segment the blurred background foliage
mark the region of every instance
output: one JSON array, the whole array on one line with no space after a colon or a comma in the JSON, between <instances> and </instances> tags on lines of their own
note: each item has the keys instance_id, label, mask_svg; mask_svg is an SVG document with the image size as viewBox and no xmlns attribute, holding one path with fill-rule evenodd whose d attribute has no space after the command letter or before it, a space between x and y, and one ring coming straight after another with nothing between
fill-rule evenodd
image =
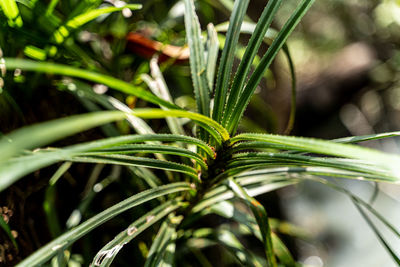
<instances>
[{"instance_id":1,"label":"blurred background foliage","mask_svg":"<svg viewBox=\"0 0 400 267\"><path fill-rule=\"evenodd\" d=\"M351 135L363 135L400 129L400 0L333 0L317 1L290 39L288 43L296 68L297 80L297 116L292 135L334 138ZM121 1L77 0L18 0L22 21L9 22L0 11L0 45L3 57L21 57L59 62L108 74L147 89L143 74L150 73L149 60L155 51L143 49L143 44L128 34L134 33L147 40L157 41L161 47L173 46L183 53L186 48L183 18L184 8L182 2L174 0L145 0L133 2L143 4L143 9L132 11L128 9L103 15L76 27L72 26L64 32L59 28L72 18L94 7L120 7L126 3ZM20 247L19 251L6 241L7 236L0 232L0 255L10 266L25 257L65 228L65 223L80 203L88 203L86 217L143 188L139 181L128 178L134 175L115 167L74 164L55 187L50 187L47 182L58 167L54 166L36 172L0 194L1 213L17 237ZM348 200L324 187L309 183L304 183L296 187L292 187L261 197L272 217L287 219L311 231L311 238L302 241L287 239L300 262L313 266L395 266L374 235ZM130 108L144 106L144 102L131 96L127 97L106 87L56 76L17 71L6 76L0 61L2 73L0 80L0 133L6 133L24 125L84 112L110 108L103 98L105 92ZM281 54L267 73L242 122L240 131L283 133L286 126L290 110L291 77L286 58ZM162 62L160 66L172 94L179 105L194 110L189 67L186 59L178 60L161 54ZM77 263L88 258L118 231L118 227L145 212L144 207L112 221L78 243L83 251L82 255L74 255ZM216 25L228 21L232 0L197 0L196 4L203 30L210 21ZM400 190L389 185L382 185L375 203L390 221L400 221L399 206ZM57 143L59 145L96 139L102 136L133 132L128 123L120 122L116 128L103 126L102 131L92 130ZM124 257L137 257L139 265L150 245L143 240L122 251L117 263L124 265ZM286 0L272 26L279 29L299 1ZM399 152L398 143L391 139L372 141L366 145L392 152ZM108 186L101 198L88 197L86 187L102 179ZM344 184L366 198L374 193L372 184L362 184L349 181ZM248 12L248 20L257 21L266 0L252 0ZM157 120L149 123L159 132L164 132L167 126ZM206 251L211 259L218 260L218 251ZM212 217L206 224L215 225L222 218ZM245 46L249 36L243 35L240 43ZM400 248L399 240L393 240L393 248ZM49 204L57 209L55 215L49 211ZM151 232L146 232L141 240L151 237ZM220 263L230 263L229 259L220 258ZM220 43L225 40L220 32ZM57 39L57 32L63 36Z\"/></svg>"}]
</instances>

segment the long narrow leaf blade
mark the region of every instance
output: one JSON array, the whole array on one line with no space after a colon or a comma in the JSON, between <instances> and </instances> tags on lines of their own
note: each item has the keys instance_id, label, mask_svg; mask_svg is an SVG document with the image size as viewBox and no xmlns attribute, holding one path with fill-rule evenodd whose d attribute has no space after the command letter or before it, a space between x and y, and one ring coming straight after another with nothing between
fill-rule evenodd
<instances>
[{"instance_id":1,"label":"long narrow leaf blade","mask_svg":"<svg viewBox=\"0 0 400 267\"><path fill-rule=\"evenodd\" d=\"M196 14L193 0L185 0L185 19L186 37L189 45L190 53L190 61L191 73L194 89L198 112L206 116L210 115L210 104L209 90L207 78L207 73L206 69L204 47L202 40L200 25Z\"/></svg>"},{"instance_id":2,"label":"long narrow leaf blade","mask_svg":"<svg viewBox=\"0 0 400 267\"><path fill-rule=\"evenodd\" d=\"M214 137L218 141L221 137L222 141L227 141L230 137L226 129L214 120L201 114L186 111L182 110L168 110L152 109L148 109L142 108L144 109L136 109L132 111L132 114L142 118L165 118L169 116L172 117L176 117L187 118L191 119L198 124Z\"/></svg>"},{"instance_id":3,"label":"long narrow leaf blade","mask_svg":"<svg viewBox=\"0 0 400 267\"><path fill-rule=\"evenodd\" d=\"M187 165L173 162L149 158L138 157L122 155L105 155L107 156L87 157L74 157L68 160L79 162L93 163L112 164L128 166L136 166L167 170L172 171L180 172L188 175L194 179L199 180L197 170Z\"/></svg>"},{"instance_id":4,"label":"long narrow leaf blade","mask_svg":"<svg viewBox=\"0 0 400 267\"><path fill-rule=\"evenodd\" d=\"M235 52L238 40L242 23L250 0L235 0L234 6L232 14L230 20L228 31L226 36L226 40L219 64L217 79L215 87L216 88L215 92L213 113L212 118L218 122L221 122L222 117L224 109L226 103L226 99L230 83L232 68L234 57Z\"/></svg>"},{"instance_id":5,"label":"long narrow leaf blade","mask_svg":"<svg viewBox=\"0 0 400 267\"><path fill-rule=\"evenodd\" d=\"M129 4L122 7L108 7L97 9L91 10L85 13L79 15L73 18L68 21L62 26L57 29L54 33L52 37L56 43L61 43L69 36L71 31L76 29L104 14L120 11L126 8L132 10L138 10L143 6L139 4Z\"/></svg>"},{"instance_id":6,"label":"long narrow leaf blade","mask_svg":"<svg viewBox=\"0 0 400 267\"><path fill-rule=\"evenodd\" d=\"M99 251L93 259L92 266L110 266L110 265L117 254L122 248L126 244L133 240L137 236L155 223L159 221L164 217L172 212L182 206L182 203L178 203L173 200L171 200L157 207L151 211L144 215L128 226L126 230L123 231L116 236Z\"/></svg>"},{"instance_id":7,"label":"long narrow leaf blade","mask_svg":"<svg viewBox=\"0 0 400 267\"><path fill-rule=\"evenodd\" d=\"M275 57L286 41L291 33L295 28L314 2L316 0L303 0L298 6L292 15L288 20L271 45L266 53L263 57L259 65L251 76L240 97L237 102L237 104L234 109L234 113L229 121L226 122L227 128L230 133L235 132L239 121L243 114L251 98L265 71L270 65Z\"/></svg>"},{"instance_id":8,"label":"long narrow leaf blade","mask_svg":"<svg viewBox=\"0 0 400 267\"><path fill-rule=\"evenodd\" d=\"M7 70L21 69L22 70L39 72L51 74L56 74L85 79L94 82L102 84L122 92L133 95L137 97L155 104L174 109L180 109L179 107L168 101L166 101L141 88L116 78L99 73L64 65L60 64L45 62L39 62L23 59L5 58L5 62Z\"/></svg>"},{"instance_id":9,"label":"long narrow leaf blade","mask_svg":"<svg viewBox=\"0 0 400 267\"><path fill-rule=\"evenodd\" d=\"M375 234L381 243L387 251L399 267L400 265L400 259L386 241L375 225L365 212L364 212L360 206L355 203L354 203L356 207L364 219L368 224Z\"/></svg>"},{"instance_id":10,"label":"long narrow leaf blade","mask_svg":"<svg viewBox=\"0 0 400 267\"><path fill-rule=\"evenodd\" d=\"M395 181L399 178L393 175L392 173L378 165L371 164L358 160L352 160L339 158L325 157L316 157L283 153L257 153L251 152L249 153L241 153L233 155L233 160L228 163L227 171L232 171L233 169L240 170L247 170L255 167L260 168L258 167L286 166L290 165L297 166L318 166L350 171L359 173L358 179L365 179L364 174L375 177L376 181Z\"/></svg>"},{"instance_id":11,"label":"long narrow leaf blade","mask_svg":"<svg viewBox=\"0 0 400 267\"><path fill-rule=\"evenodd\" d=\"M397 182L400 178L399 166L400 164L400 157L397 155L385 153L367 148L353 145L336 143L329 141L321 140L310 138L294 137L264 134L243 134L235 136L231 140L231 142L235 143L239 141L263 141L267 143L287 146L286 149L291 150L310 153L315 153L348 158L365 160L377 166L385 168L393 177L397 177Z\"/></svg>"},{"instance_id":12,"label":"long narrow leaf blade","mask_svg":"<svg viewBox=\"0 0 400 267\"><path fill-rule=\"evenodd\" d=\"M274 251L276 255L279 260L280 264L287 267L296 267L297 265L290 252L286 246L280 238L273 232L271 234L273 246L274 246Z\"/></svg>"},{"instance_id":13,"label":"long narrow leaf blade","mask_svg":"<svg viewBox=\"0 0 400 267\"><path fill-rule=\"evenodd\" d=\"M288 46L286 43L283 47L283 51L284 51L288 62L290 73L292 79L291 84L292 84L291 89L291 106L289 118L284 134L288 135L292 131L294 124L296 115L297 91L297 81L294 63Z\"/></svg>"},{"instance_id":14,"label":"long narrow leaf blade","mask_svg":"<svg viewBox=\"0 0 400 267\"><path fill-rule=\"evenodd\" d=\"M157 267L163 265L163 260L166 254L170 253L169 249L175 249L175 245L172 241L176 238L177 234L176 232L176 228L183 218L182 216L176 217L172 215L161 225L160 229L155 238L148 254L144 267Z\"/></svg>"},{"instance_id":15,"label":"long narrow leaf blade","mask_svg":"<svg viewBox=\"0 0 400 267\"><path fill-rule=\"evenodd\" d=\"M15 0L1 0L0 3L0 7L2 8L3 12L8 19L8 22L9 26L14 27L14 26L21 27L23 24L22 18L21 18L19 10L17 4Z\"/></svg>"},{"instance_id":16,"label":"long narrow leaf blade","mask_svg":"<svg viewBox=\"0 0 400 267\"><path fill-rule=\"evenodd\" d=\"M306 177L306 179L326 185L335 190L346 195L351 199L353 203L361 208L361 206L365 208L387 227L391 232L399 238L400 238L400 231L396 229L394 225L390 223L387 219L368 203L345 188L329 181L325 179L318 177L312 176L314 177Z\"/></svg>"},{"instance_id":17,"label":"long narrow leaf blade","mask_svg":"<svg viewBox=\"0 0 400 267\"><path fill-rule=\"evenodd\" d=\"M129 135L104 139L96 141L74 145L60 149L53 150L37 151L29 155L19 157L8 160L1 164L0 165L0 191L5 189L9 185L20 178L36 170L50 165L59 161L63 161L74 156L87 152L95 152L101 150L111 150L122 145L128 145L133 143L154 142L180 142L194 145L206 153L211 158L215 157L213 150L205 143L194 137L165 134L149 134L147 135Z\"/></svg>"},{"instance_id":18,"label":"long narrow leaf blade","mask_svg":"<svg viewBox=\"0 0 400 267\"><path fill-rule=\"evenodd\" d=\"M107 209L91 218L52 241L18 264L19 267L28 267L42 265L53 256L57 254L61 250L67 247L83 236L107 221L127 210L161 196L178 192L191 190L189 183L175 183L164 186L162 186L144 191L129 198Z\"/></svg>"},{"instance_id":19,"label":"long narrow leaf blade","mask_svg":"<svg viewBox=\"0 0 400 267\"><path fill-rule=\"evenodd\" d=\"M69 117L22 128L0 138L0 149L2 152L0 155L0 172L4 173L6 177L2 176L0 180L0 190L2 190L17 180L24 172L25 167L18 170L22 166L23 161L17 159L11 167L7 160L13 156L22 153L24 149L30 149L47 144L76 133L98 126L121 119L126 118L126 113L118 111L105 111L89 114L77 115ZM220 143L229 139L229 136L225 129L213 120L200 114L179 110L143 109L135 109L130 114L143 118L151 118L149 119L172 117L184 117L192 119L210 133ZM63 157L51 159L35 158L33 155L35 166L39 168L63 159ZM13 174L8 174L11 168L16 169Z\"/></svg>"},{"instance_id":20,"label":"long narrow leaf blade","mask_svg":"<svg viewBox=\"0 0 400 267\"><path fill-rule=\"evenodd\" d=\"M3 163L3 161L14 155L19 153L24 149L30 149L42 146L70 135L78 133L100 125L122 119L126 116L122 112L116 111L110 111L108 112L102 112L71 116L69 117L29 126L24 127L13 132L8 135L4 136L0 139L0 162Z\"/></svg>"},{"instance_id":21,"label":"long narrow leaf blade","mask_svg":"<svg viewBox=\"0 0 400 267\"><path fill-rule=\"evenodd\" d=\"M150 67L152 76L154 80L152 81L148 81L147 84L154 94L163 99L172 103L173 103L173 100L165 80L161 71L157 63L159 57L153 57L150 61ZM167 122L170 129L171 133L176 134L184 135L185 132L181 124L177 118L166 118Z\"/></svg>"},{"instance_id":22,"label":"long narrow leaf blade","mask_svg":"<svg viewBox=\"0 0 400 267\"><path fill-rule=\"evenodd\" d=\"M1 149L0 160L1 162L24 149L30 149L45 145L62 138L100 125L125 118L126 113L118 111L106 111L73 116L21 128L5 136L0 139L0 151ZM220 136L225 141L229 139L229 135L223 127L211 119L199 114L181 110L142 109L134 109L130 114L143 118L153 119L171 117L182 117L191 119L198 123L214 136Z\"/></svg>"},{"instance_id":23,"label":"long narrow leaf blade","mask_svg":"<svg viewBox=\"0 0 400 267\"><path fill-rule=\"evenodd\" d=\"M246 212L241 211L235 208L232 202L225 201L219 203L212 206L208 209L203 210L201 213L202 216L212 213L214 213L225 218L229 220L233 220L247 229L247 230L261 241L263 242L262 235L256 221L253 216L252 216ZM296 265L294 259L285 245L274 232L271 232L272 241L274 249L274 252L279 260L279 262L285 266L290 267L295 267ZM291 228L296 229L293 234L289 234L292 236L302 236L303 233L297 227L286 222L277 222L277 220L273 219L269 219L269 222L273 231L274 227L271 223L275 223L275 230L279 230L279 224L281 223L286 226L281 228ZM300 233L296 233L297 230Z\"/></svg>"},{"instance_id":24,"label":"long narrow leaf blade","mask_svg":"<svg viewBox=\"0 0 400 267\"><path fill-rule=\"evenodd\" d=\"M232 110L236 103L245 83L247 77L249 73L251 65L255 57L267 31L282 1L283 0L273 0L269 1L262 14L251 37L246 49L245 53L240 63L238 68L232 85L227 103L225 115L222 123L226 122L228 115L232 114Z\"/></svg>"},{"instance_id":25,"label":"long narrow leaf blade","mask_svg":"<svg viewBox=\"0 0 400 267\"><path fill-rule=\"evenodd\" d=\"M157 153L169 155L176 155L184 157L189 158L195 161L201 166L207 170L207 166L205 163L205 159L201 157L198 153L193 152L187 149L166 145L141 144L132 144L130 145L123 145L115 147L104 149L98 151L83 153L80 155L85 156L93 156L100 155L98 156L113 154L136 154L138 153L143 154L150 153L157 154Z\"/></svg>"},{"instance_id":26,"label":"long narrow leaf blade","mask_svg":"<svg viewBox=\"0 0 400 267\"><path fill-rule=\"evenodd\" d=\"M282 49L286 56L288 62L290 73L292 80L291 103L291 110L288 121L287 126L285 130L285 134L289 134L293 127L294 122L296 113L296 93L297 82L294 64L290 51L287 44L284 44ZM241 28L241 33L251 34L253 36L255 33L256 28L258 24L252 22L244 21ZM275 39L278 34L276 30L272 28L268 28L263 38L264 41L267 45L271 45L272 41ZM235 85L233 85L228 99L236 99L236 100L228 100L228 105L236 104L238 95L235 98ZM216 27L216 31L227 31L229 23L222 23L218 25ZM228 110L231 110L231 107L227 107L225 112L229 116L224 116L222 124L224 125L230 116ZM258 63L255 59L258 59L256 55L252 63L252 67L256 67ZM241 74L238 70L236 74ZM241 64L244 63L242 59ZM241 90L243 85L240 86Z\"/></svg>"},{"instance_id":27,"label":"long narrow leaf blade","mask_svg":"<svg viewBox=\"0 0 400 267\"><path fill-rule=\"evenodd\" d=\"M193 238L188 240L187 245L192 247L195 243L196 238L201 240L201 242L197 242L198 245L195 247L202 248L198 246L201 244L208 245L214 244L214 242L221 245L230 253L234 256L240 266L262 267L264 262L254 255L250 250L246 249L237 237L230 231L226 229L219 229L201 228L193 232Z\"/></svg>"},{"instance_id":28,"label":"long narrow leaf blade","mask_svg":"<svg viewBox=\"0 0 400 267\"><path fill-rule=\"evenodd\" d=\"M396 137L400 136L400 132L398 131L394 131L396 132L390 132L377 134L360 136L354 136L341 138L332 140L333 142L342 143L356 143L368 141L373 140L378 140L386 138L395 137Z\"/></svg>"},{"instance_id":29,"label":"long narrow leaf blade","mask_svg":"<svg viewBox=\"0 0 400 267\"><path fill-rule=\"evenodd\" d=\"M262 178L264 182L256 181L251 177L244 177L236 180L243 187L245 187L249 195L253 197L288 186L298 183L299 181L295 179L289 179L285 176L284 178L279 178L278 180ZM221 201L222 201L234 198L234 193L224 187L220 186L212 190L206 194L202 201L194 207L193 212L198 212Z\"/></svg>"},{"instance_id":30,"label":"long narrow leaf blade","mask_svg":"<svg viewBox=\"0 0 400 267\"><path fill-rule=\"evenodd\" d=\"M18 245L13 235L12 234L11 230L9 226L5 221L3 218L3 216L0 216L0 228L2 228L10 239L17 250L18 250Z\"/></svg>"},{"instance_id":31,"label":"long narrow leaf blade","mask_svg":"<svg viewBox=\"0 0 400 267\"><path fill-rule=\"evenodd\" d=\"M218 36L213 24L212 25L211 23L207 25L208 38L207 43L207 76L209 87L210 92L213 92L214 84L215 73L218 55L219 49L219 43Z\"/></svg>"},{"instance_id":32,"label":"long narrow leaf blade","mask_svg":"<svg viewBox=\"0 0 400 267\"><path fill-rule=\"evenodd\" d=\"M277 266L276 260L275 258L271 236L271 230L269 225L268 218L265 208L255 199L248 195L245 189L240 186L233 178L230 178L227 183L227 184L234 193L247 204L252 211L259 227L261 232L262 237L265 248L265 252L267 261L267 266Z\"/></svg>"}]
</instances>

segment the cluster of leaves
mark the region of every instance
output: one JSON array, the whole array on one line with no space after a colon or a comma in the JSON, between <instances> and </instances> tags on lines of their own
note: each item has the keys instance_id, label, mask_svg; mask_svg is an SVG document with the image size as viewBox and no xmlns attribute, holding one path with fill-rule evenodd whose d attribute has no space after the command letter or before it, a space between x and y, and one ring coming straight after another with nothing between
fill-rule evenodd
<instances>
[{"instance_id":1,"label":"cluster of leaves","mask_svg":"<svg viewBox=\"0 0 400 267\"><path fill-rule=\"evenodd\" d=\"M46 13L42 18L48 39L38 45L26 45L24 53L35 60L8 57L2 58L1 68L8 71L16 70L31 71L84 80L100 84L159 106L159 108L129 108L114 97L94 93L89 85L74 79L74 83L98 110L99 106L107 110L72 116L21 128L0 138L0 190L4 190L21 178L34 171L58 162L64 162L49 182L52 187L74 162L125 166L146 183L147 189L112 206L83 222L71 223L68 230L21 262L18 266L38 266L52 259L60 264L68 259L67 254L74 242L121 213L149 201L158 201L158 205L129 225L109 242L93 257L92 266L109 266L125 244L156 223L161 224L146 256L145 266L170 266L175 264L179 255L193 253L201 260L207 263L201 253L202 249L217 244L225 248L236 261L245 266L298 266L277 233L276 221L268 217L264 207L253 197L306 180L322 183L349 196L396 262L400 261L369 218L371 214L381 221L396 235L400 237L400 233L369 204L338 185L320 176L397 183L400 178L400 157L349 144L399 135L394 133L346 138L330 141L270 134L236 133L240 121L262 77L292 32L312 5L314 0L302 0L282 28L271 36L270 26L283 0L269 0L257 24L243 24L249 0L238 0L234 2L222 54L217 65L218 43L217 32L211 23L207 28L207 41L203 42L202 33L193 0L184 0L186 37L190 51L190 67L197 112L187 111L177 105L171 95L155 58L150 61L151 73L142 75L151 92L133 84L103 73L96 63L81 50L69 37L71 31L104 14L125 9L138 10L141 5L96 8L102 1L85 1L63 21L53 12L58 2L53 0L47 7L42 2L18 1L25 13L37 8ZM58 148L40 148L68 136L124 119L129 122L137 134L114 136L95 141ZM1 25L11 32L25 30L18 6L14 0L1 1L1 7L9 25ZM213 228L193 228L196 221L209 214L217 214L240 225L239 229ZM233 76L233 62L240 33L250 31L252 35L238 67ZM263 256L245 249L237 236L252 234L263 243ZM90 70L53 62L60 50L72 56L80 56ZM171 134L157 134L143 119L165 119ZM267 50L250 73L261 44L267 38L271 41ZM91 194L96 194L111 182L107 179L93 186ZM233 200L239 200L248 206L250 213L237 210ZM189 121L195 124L194 136L188 136L186 126Z\"/></svg>"}]
</instances>

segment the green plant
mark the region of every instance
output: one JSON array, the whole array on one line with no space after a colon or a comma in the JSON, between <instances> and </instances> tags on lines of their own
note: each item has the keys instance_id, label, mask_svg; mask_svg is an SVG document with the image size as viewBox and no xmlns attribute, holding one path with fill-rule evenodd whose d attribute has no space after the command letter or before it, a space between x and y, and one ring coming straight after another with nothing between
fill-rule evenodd
<instances>
[{"instance_id":1,"label":"green plant","mask_svg":"<svg viewBox=\"0 0 400 267\"><path fill-rule=\"evenodd\" d=\"M161 224L147 255L145 266L172 266L182 253L192 253L205 263L200 249L219 243L243 266L298 266L277 234L273 222L255 196L306 180L322 183L349 196L365 218L396 262L400 261L369 218L366 210L380 220L395 234L400 237L399 232L366 202L331 181L320 176L398 183L400 178L400 157L349 144L400 135L398 132L367 136L353 137L330 141L268 134L236 133L239 122L260 80L291 33L314 2L313 0L302 0L287 22L274 38L269 48L250 75L250 69L259 48L282 1L270 0L257 24L236 72L232 77L233 59L249 0L235 1L223 51L217 69L215 57L209 56L218 47L215 30L211 24L208 28L208 44L204 45L200 26L195 11L193 0L185 0L185 24L190 54L190 67L197 112L187 111L176 105L170 95L156 60L151 61L151 76L146 74L141 76L148 84L153 93L130 83L101 73L88 57L86 62L93 70L53 63L11 58L5 58L4 68L8 71L18 69L77 78L106 85L125 94L129 94L156 105L161 108L135 108L131 110L117 100L85 91L86 97L112 110L72 116L22 128L0 138L0 190L3 190L27 174L60 161L66 161L50 180L50 189L73 162L120 165L126 166L145 182L147 189L124 200L65 232L21 262L18 266L34 266L44 264L53 258L59 265L68 260L66 252L74 242L105 222L127 210L151 201L158 201L158 205L137 219L102 248L93 259L92 266L109 266L125 244L156 223ZM126 118L138 134L117 136L60 148L39 148L65 137ZM237 222L241 227L237 229L192 227L203 216L214 213ZM38 59L55 56L70 32L58 25L52 33L54 43L39 51ZM249 233L257 237L263 243L263 256L245 249L237 237ZM82 10L64 25L75 28L102 13L120 9L98 11ZM2 1L2 8L12 27L21 27L17 6L13 0ZM141 119L165 119L172 134L158 134ZM186 135L183 121L177 118L186 118L196 125L194 138ZM233 199L243 201L251 211L247 213L236 209ZM77 46L65 43L73 52L81 53ZM164 171L151 172L147 168ZM96 185L106 186L108 181ZM58 2L51 1L49 8ZM132 10L140 7L131 4ZM213 76L217 72L215 85Z\"/></svg>"}]
</instances>

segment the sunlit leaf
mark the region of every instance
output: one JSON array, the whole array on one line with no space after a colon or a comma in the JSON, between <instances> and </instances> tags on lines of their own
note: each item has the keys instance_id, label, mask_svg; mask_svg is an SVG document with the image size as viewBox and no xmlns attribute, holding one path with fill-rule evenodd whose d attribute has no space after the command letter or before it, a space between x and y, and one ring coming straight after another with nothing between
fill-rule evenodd
<instances>
[{"instance_id":1,"label":"sunlit leaf","mask_svg":"<svg viewBox=\"0 0 400 267\"><path fill-rule=\"evenodd\" d=\"M3 12L8 19L8 22L9 26L14 27L14 26L18 27L22 27L23 26L23 22L21 17L20 14L17 4L15 0L3 0L1 1L0 2L0 6Z\"/></svg>"},{"instance_id":2,"label":"sunlit leaf","mask_svg":"<svg viewBox=\"0 0 400 267\"><path fill-rule=\"evenodd\" d=\"M234 113L226 124L229 132L232 133L236 132L237 127L238 123L244 112L244 111L248 104L265 71L270 65L277 54L284 44L291 33L295 28L311 6L314 2L314 0L303 0L298 6L281 30L278 35L274 40L264 56L263 57L258 67L254 71L247 83L240 96L234 108Z\"/></svg>"},{"instance_id":3,"label":"sunlit leaf","mask_svg":"<svg viewBox=\"0 0 400 267\"><path fill-rule=\"evenodd\" d=\"M226 40L219 64L217 75L217 79L215 87L216 88L215 92L213 113L211 117L218 122L221 122L226 101L228 90L231 80L231 74L234 57L231 55L234 55L238 41L241 25L243 21L250 0L242 0L240 1L235 1L231 17L230 18L229 28L226 36Z\"/></svg>"},{"instance_id":4,"label":"sunlit leaf","mask_svg":"<svg viewBox=\"0 0 400 267\"><path fill-rule=\"evenodd\" d=\"M235 106L242 91L248 75L250 70L251 64L255 57L267 31L281 3L281 0L272 0L274 1L269 1L263 12L247 46L246 51L241 60L234 79L229 95L227 102L226 111L223 120L223 124L229 120L229 117L232 113L234 105Z\"/></svg>"},{"instance_id":5,"label":"sunlit leaf","mask_svg":"<svg viewBox=\"0 0 400 267\"><path fill-rule=\"evenodd\" d=\"M124 10L122 9L128 8L126 9L137 10L143 6L139 4L128 4L122 7L108 7L97 9L91 10L85 13L79 15L73 18L68 21L62 26L57 29L54 33L52 37L56 43L61 43L69 36L71 31L78 28L104 14Z\"/></svg>"},{"instance_id":6,"label":"sunlit leaf","mask_svg":"<svg viewBox=\"0 0 400 267\"><path fill-rule=\"evenodd\" d=\"M186 36L190 50L190 57L191 75L193 83L198 112L206 116L210 116L210 99L209 95L210 91L208 87L206 64L204 56L204 45L202 41L200 25L196 14L193 0L185 0L185 20Z\"/></svg>"}]
</instances>

